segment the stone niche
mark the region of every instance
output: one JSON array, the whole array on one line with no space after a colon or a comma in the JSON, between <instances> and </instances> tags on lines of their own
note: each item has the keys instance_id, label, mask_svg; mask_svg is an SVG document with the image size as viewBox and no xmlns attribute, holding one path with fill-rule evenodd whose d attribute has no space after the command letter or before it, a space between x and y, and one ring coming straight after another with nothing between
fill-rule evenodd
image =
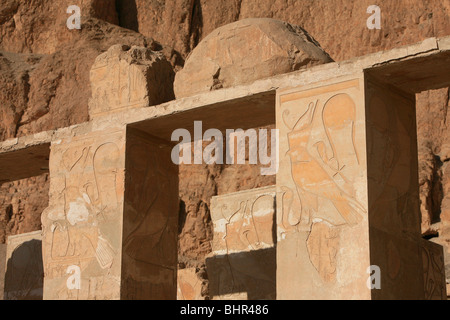
<instances>
[{"instance_id":1,"label":"stone niche","mask_svg":"<svg viewBox=\"0 0 450 320\"><path fill-rule=\"evenodd\" d=\"M273 186L213 197L211 201L211 217L214 224L214 236L212 246L212 254L207 260L207 267L210 295L215 299L233 300L238 299L248 300L263 299L276 299L276 284L275 217L275 187Z\"/></svg>"},{"instance_id":2,"label":"stone niche","mask_svg":"<svg viewBox=\"0 0 450 320\"><path fill-rule=\"evenodd\" d=\"M43 285L44 275L42 257L42 231L35 232L17 235L8 237L6 255L6 264L4 284L4 300L43 300ZM0 272L2 267L0 262Z\"/></svg>"},{"instance_id":3,"label":"stone niche","mask_svg":"<svg viewBox=\"0 0 450 320\"><path fill-rule=\"evenodd\" d=\"M279 91L277 101L277 126L280 130L280 169L277 176L278 241L277 246L277 299L420 299L442 297L446 287L442 276L443 258L442 248L426 242L421 237L419 204L416 124L414 95L379 83L362 72L353 76L297 88ZM371 271L372 267L378 267L378 282Z\"/></svg>"},{"instance_id":4,"label":"stone niche","mask_svg":"<svg viewBox=\"0 0 450 320\"><path fill-rule=\"evenodd\" d=\"M43 231L43 253L45 272L44 299L73 299L77 300L96 299L176 299L176 276L178 189L178 168L170 162L170 147L138 133L128 131L124 128L112 128L107 130L55 141L52 145L50 160L50 202L42 217ZM69 278L76 276L70 270L78 270L80 286L68 286Z\"/></svg>"},{"instance_id":5,"label":"stone niche","mask_svg":"<svg viewBox=\"0 0 450 320\"><path fill-rule=\"evenodd\" d=\"M174 97L173 88L174 72L172 67L163 54L159 52L155 52L143 47L129 47L125 45L114 45L106 52L97 57L91 69L90 76L92 96L89 102L89 112L91 119L110 113L128 109L155 105L172 100Z\"/></svg>"}]
</instances>

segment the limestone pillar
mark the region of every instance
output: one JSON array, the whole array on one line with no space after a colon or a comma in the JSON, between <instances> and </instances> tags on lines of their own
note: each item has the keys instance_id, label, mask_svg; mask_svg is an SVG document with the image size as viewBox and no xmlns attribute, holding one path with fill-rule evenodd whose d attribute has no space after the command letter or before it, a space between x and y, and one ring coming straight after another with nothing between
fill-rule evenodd
<instances>
[{"instance_id":1,"label":"limestone pillar","mask_svg":"<svg viewBox=\"0 0 450 320\"><path fill-rule=\"evenodd\" d=\"M136 137L124 128L117 128L64 139L52 143L50 161L50 193L49 206L42 215L43 233L43 257L45 273L44 288L44 299L176 299L176 237L177 223L174 218L177 214L178 205L177 168L170 165L170 149L141 137Z\"/></svg>"},{"instance_id":2,"label":"limestone pillar","mask_svg":"<svg viewBox=\"0 0 450 320\"><path fill-rule=\"evenodd\" d=\"M381 84L361 73L354 76L287 90L280 90L277 95L276 127L280 130L280 167L277 177L277 299L424 299L424 269L422 261L418 188L417 140L414 96Z\"/></svg>"}]
</instances>

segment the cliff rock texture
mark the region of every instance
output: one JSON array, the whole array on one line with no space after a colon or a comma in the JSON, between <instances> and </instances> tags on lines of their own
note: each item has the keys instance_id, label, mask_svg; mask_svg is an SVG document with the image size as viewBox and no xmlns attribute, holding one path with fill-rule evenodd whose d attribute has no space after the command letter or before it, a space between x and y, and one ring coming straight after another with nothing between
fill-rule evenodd
<instances>
[{"instance_id":1,"label":"cliff rock texture","mask_svg":"<svg viewBox=\"0 0 450 320\"><path fill-rule=\"evenodd\" d=\"M381 9L381 30L369 30L365 24L370 15L365 11L374 1L364 0L303 1L285 0L154 0L38 0L32 1L0 0L0 140L71 125L89 120L88 103L91 93L89 72L97 56L116 44L145 47L163 54L176 72L180 70L188 56L197 45L217 28L247 18L273 18L304 28L336 62L354 57L417 42L426 38L450 35L450 2L430 0L381 0L377 2ZM423 235L446 246L446 262L450 262L450 133L448 125L449 87L417 94L417 114L419 145L420 191ZM180 222L179 258L181 267L196 267L204 279L204 256L209 252L212 235L209 207L209 198L214 195L275 184L275 177L260 177L258 166L194 165L180 167ZM48 175L10 183L3 183L0 188L0 243L5 243L6 236L40 229L40 214L48 202ZM81 30L70 30L66 27L67 7L75 4L81 7Z\"/></svg>"}]
</instances>

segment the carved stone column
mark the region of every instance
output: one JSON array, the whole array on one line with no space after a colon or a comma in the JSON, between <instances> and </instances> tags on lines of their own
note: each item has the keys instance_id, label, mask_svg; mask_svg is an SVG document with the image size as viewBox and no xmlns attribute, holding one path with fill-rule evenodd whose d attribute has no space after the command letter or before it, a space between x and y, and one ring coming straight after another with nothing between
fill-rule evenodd
<instances>
[{"instance_id":1,"label":"carved stone column","mask_svg":"<svg viewBox=\"0 0 450 320\"><path fill-rule=\"evenodd\" d=\"M43 257L45 272L44 299L176 299L176 240L178 199L177 168L170 163L170 149L127 132L125 128L98 131L52 143L50 162L50 195L49 206L42 215L43 233Z\"/></svg>"},{"instance_id":2,"label":"carved stone column","mask_svg":"<svg viewBox=\"0 0 450 320\"><path fill-rule=\"evenodd\" d=\"M277 299L424 299L423 265L422 261L418 185L417 145L414 95L380 84L361 73L354 76L278 92L277 103L277 127L280 131L280 167L277 177L277 216L278 232L277 255Z\"/></svg>"}]
</instances>

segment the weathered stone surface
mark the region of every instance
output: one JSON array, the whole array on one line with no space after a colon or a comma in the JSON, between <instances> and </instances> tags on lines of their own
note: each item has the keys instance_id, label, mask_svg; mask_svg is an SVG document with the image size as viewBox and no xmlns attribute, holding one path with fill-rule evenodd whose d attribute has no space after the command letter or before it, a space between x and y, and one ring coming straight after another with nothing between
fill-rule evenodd
<instances>
[{"instance_id":1,"label":"weathered stone surface","mask_svg":"<svg viewBox=\"0 0 450 320\"><path fill-rule=\"evenodd\" d=\"M445 277L444 262L444 256L443 247L427 240L421 240L421 247L423 268L424 288L424 300L447 300L448 290Z\"/></svg>"},{"instance_id":2,"label":"weathered stone surface","mask_svg":"<svg viewBox=\"0 0 450 320\"><path fill-rule=\"evenodd\" d=\"M310 66L333 61L302 28L272 19L246 19L217 29L206 37L192 52L187 59L184 68L176 74L174 86L175 94L177 98L193 95L198 93L250 83L255 80L293 71Z\"/></svg>"},{"instance_id":3,"label":"weathered stone surface","mask_svg":"<svg viewBox=\"0 0 450 320\"><path fill-rule=\"evenodd\" d=\"M362 79L356 75L349 79L337 79L331 83L322 83L307 87L280 93L277 108L277 126L280 130L280 169L277 175L277 215L278 227L277 258L277 299L370 299L370 291L365 287L366 269L370 264L369 259L368 209L365 170L366 165L364 133L365 127L364 100L363 96L364 86Z\"/></svg>"},{"instance_id":4,"label":"weathered stone surface","mask_svg":"<svg viewBox=\"0 0 450 320\"><path fill-rule=\"evenodd\" d=\"M91 119L108 113L126 109L156 105L174 99L173 88L174 73L173 68L162 53L158 52L154 52L147 48L134 46L130 47L123 45L114 45L106 52L97 57L92 67L90 74L92 97L89 102L89 113Z\"/></svg>"},{"instance_id":5,"label":"weathered stone surface","mask_svg":"<svg viewBox=\"0 0 450 320\"><path fill-rule=\"evenodd\" d=\"M177 290L177 300L205 300L202 296L202 281L197 275L195 268L188 268L179 270L178 269Z\"/></svg>"},{"instance_id":6,"label":"weathered stone surface","mask_svg":"<svg viewBox=\"0 0 450 320\"><path fill-rule=\"evenodd\" d=\"M41 213L48 205L48 201L49 181L48 174L42 174L44 175L3 184L0 187L0 192L5 195L0 202L0 243L6 243L7 236L32 232L37 230L41 230Z\"/></svg>"},{"instance_id":7,"label":"weathered stone surface","mask_svg":"<svg viewBox=\"0 0 450 320\"><path fill-rule=\"evenodd\" d=\"M124 131L111 129L107 132L94 133L61 141L53 144L50 163L50 196L49 205L42 215L43 237L43 258L45 274L44 299L120 299L122 227L122 215L124 196L125 136ZM74 266L80 269L80 287L68 287L67 282L70 275L68 271Z\"/></svg>"},{"instance_id":8,"label":"weathered stone surface","mask_svg":"<svg viewBox=\"0 0 450 320\"><path fill-rule=\"evenodd\" d=\"M43 254L45 274L44 299L176 299L177 216L178 208L178 168L170 162L170 147L137 132L131 132L120 126L111 126L103 131L94 131L53 141L50 164L50 198L49 205L42 215L43 235ZM74 268L79 269L80 287L68 286L69 272Z\"/></svg>"},{"instance_id":9,"label":"weathered stone surface","mask_svg":"<svg viewBox=\"0 0 450 320\"><path fill-rule=\"evenodd\" d=\"M9 237L7 244L7 260L5 277L4 300L42 300L43 296L43 283L44 277L42 257L42 234L40 230L35 232L27 233Z\"/></svg>"},{"instance_id":10,"label":"weathered stone surface","mask_svg":"<svg viewBox=\"0 0 450 320\"><path fill-rule=\"evenodd\" d=\"M444 265L442 252L436 262L435 274L427 276L429 267L423 265L421 252L422 242L421 238L418 185L417 176L417 154L415 104L414 95L391 89L380 84L368 74L356 73L353 77L337 78L331 81L279 92L277 107L277 126L280 130L280 170L277 176L278 241L277 246L277 298L282 299L420 299L436 297L424 289L424 280L427 286L433 281L426 278L440 277L439 293L442 299ZM371 266L378 266L380 271L379 289L370 289L367 285L367 270Z\"/></svg>"},{"instance_id":11,"label":"weathered stone surface","mask_svg":"<svg viewBox=\"0 0 450 320\"><path fill-rule=\"evenodd\" d=\"M49 103L49 112L27 124L22 122L23 131L18 130L21 135L83 121L88 117L88 100L91 95L89 88L89 70L96 56L114 44L144 45L140 42L131 41L137 34L99 21L89 25L90 17L116 23L171 46L186 57L199 42L216 28L237 20L254 17L279 19L305 28L335 60L339 61L368 53L414 43L427 37L450 35L449 6L447 1L419 0L400 1L396 0L383 0L378 2L382 11L382 30L368 30L365 24L368 16L365 9L374 3L368 0L336 0L331 6L327 1L241 0L214 1L204 0L151 1L143 0L130 1L92 0L81 2L83 30L79 31L70 31L64 26L69 15L65 11L72 1L39 0L31 2L15 0L4 0L0 8L0 48L4 51L19 53L53 54L61 48L66 49L59 59L49 59L46 67L36 71L43 76L37 79L35 87L41 97L28 105L30 109ZM420 153L425 173L419 172L424 182L421 192L427 210L422 212L425 222L432 213L438 223L434 223L432 228L424 224L424 233L438 235L447 246L449 231L443 226L449 223L448 196L448 158L444 153L431 151L427 146L433 145L447 135L447 128L443 106L448 105L448 95L437 93L430 95L426 92L420 95L418 104L419 136ZM220 179L229 182L222 185L221 189L245 188L262 183L257 171L231 167L211 172L205 168L201 170L186 168L184 176L191 177L202 174L204 178L196 178L198 185L191 189L181 189L184 199L197 198L199 194L208 194L208 187L203 187L199 181ZM213 231L206 227L190 233L189 227L208 224L208 207L192 204L189 215L200 223L187 224L183 232L181 253L201 260L206 246L197 247L197 240L190 234L203 232L203 239ZM30 192L15 193L4 196L4 206L0 211L4 215L9 204L20 202L19 208L32 207L37 210L14 212L14 215L28 217L35 214L38 221L41 210L32 202L27 206ZM7 132L6 137L11 137L17 126L14 122L23 106L16 103L14 108L3 113L0 131ZM14 86L0 103L2 107L26 95L15 81ZM107 40L105 45L101 44L101 50L90 54L90 64L84 61L84 51L94 43L99 45ZM13 230L27 229L31 226L17 219ZM55 77L49 67L69 71L61 77ZM17 189L15 184L2 184L3 196L11 189ZM33 188L48 188L48 183L33 184ZM65 64L59 68L65 56L74 64ZM41 114L43 109L27 112L32 116ZM32 182L21 181L21 186L32 187ZM71 51L79 44L86 49ZM47 90L57 83L56 96L53 89ZM90 38L89 43L83 41L83 37ZM44 189L38 198L46 196ZM180 62L179 57L173 56L174 61ZM44 87L49 93L40 92ZM242 172L247 176L240 179ZM2 89L10 87L1 85Z\"/></svg>"},{"instance_id":12,"label":"weathered stone surface","mask_svg":"<svg viewBox=\"0 0 450 320\"><path fill-rule=\"evenodd\" d=\"M178 168L171 160L171 145L164 141L156 139L136 130L127 129L125 180L125 201L123 217L123 238L121 244L122 257L121 292L121 299L132 300L176 300L177 294L177 241L179 201L178 196Z\"/></svg>"},{"instance_id":13,"label":"weathered stone surface","mask_svg":"<svg viewBox=\"0 0 450 320\"><path fill-rule=\"evenodd\" d=\"M211 217L214 224L214 235L212 247L212 253L207 260L207 270L209 278L209 293L215 299L276 299L276 283L275 223L275 186L266 187L213 197L211 201Z\"/></svg>"}]
</instances>

